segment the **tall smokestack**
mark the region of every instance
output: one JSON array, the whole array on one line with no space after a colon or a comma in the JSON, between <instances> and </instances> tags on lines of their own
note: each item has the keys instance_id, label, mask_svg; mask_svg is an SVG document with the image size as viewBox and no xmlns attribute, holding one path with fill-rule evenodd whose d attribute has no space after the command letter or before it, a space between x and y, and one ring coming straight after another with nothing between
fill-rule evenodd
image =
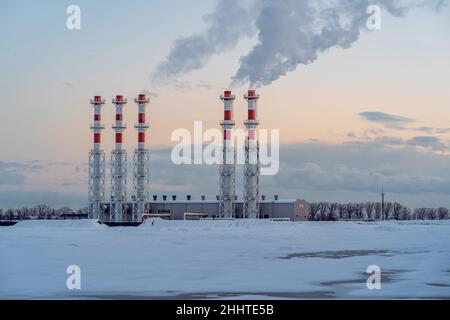
<instances>
[{"instance_id":1,"label":"tall smokestack","mask_svg":"<svg viewBox=\"0 0 450 320\"><path fill-rule=\"evenodd\" d=\"M259 152L259 144L257 140L257 127L259 123L257 119L257 104L260 96L253 90L248 90L248 93L243 97L247 100L248 106L248 119L244 122L247 129L247 136L245 146L244 186L244 218L255 219L259 218L259 177L260 173Z\"/></svg>"},{"instance_id":2,"label":"tall smokestack","mask_svg":"<svg viewBox=\"0 0 450 320\"><path fill-rule=\"evenodd\" d=\"M127 126L123 122L123 115L122 110L127 101L122 95L117 95L112 101L116 109L116 122L112 127L115 131L115 148L111 154L111 201L110 222L121 222L125 220L124 217L126 213L127 203L127 197L126 193L127 185L127 155L126 150L122 150L123 133Z\"/></svg>"},{"instance_id":3,"label":"tall smokestack","mask_svg":"<svg viewBox=\"0 0 450 320\"><path fill-rule=\"evenodd\" d=\"M233 107L235 96L229 91L225 91L221 98L224 103L224 119L221 123L223 130L223 156L222 163L220 167L220 188L219 211L219 216L225 218L230 218L234 217L235 187L235 170L236 154L233 142L231 138L232 136L232 130L235 124L233 117Z\"/></svg>"},{"instance_id":4,"label":"tall smokestack","mask_svg":"<svg viewBox=\"0 0 450 320\"><path fill-rule=\"evenodd\" d=\"M139 94L135 101L138 105L138 123L134 125L138 132L138 146L134 153L134 197L133 220L136 221L141 221L143 215L148 205L149 189L149 168L148 164L149 160L149 152L145 145L145 131L150 127L145 121L145 106L151 101L143 94Z\"/></svg>"},{"instance_id":5,"label":"tall smokestack","mask_svg":"<svg viewBox=\"0 0 450 320\"><path fill-rule=\"evenodd\" d=\"M106 103L100 96L95 96L90 102L94 109L94 123L90 127L93 132L93 148L89 154L89 218L94 219L103 219L104 208L103 206L105 199L105 154L101 147L101 133L104 127L101 123L101 107Z\"/></svg>"}]
</instances>

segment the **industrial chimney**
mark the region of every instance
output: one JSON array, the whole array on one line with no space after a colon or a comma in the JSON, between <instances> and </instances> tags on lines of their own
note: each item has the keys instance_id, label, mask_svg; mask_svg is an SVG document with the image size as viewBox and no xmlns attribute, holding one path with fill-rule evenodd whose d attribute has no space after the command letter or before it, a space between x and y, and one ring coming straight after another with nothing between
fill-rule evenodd
<instances>
[{"instance_id":1,"label":"industrial chimney","mask_svg":"<svg viewBox=\"0 0 450 320\"><path fill-rule=\"evenodd\" d=\"M124 222L127 209L127 155L126 150L122 149L123 133L127 126L123 122L123 115L122 110L127 101L122 95L118 95L111 101L115 104L116 114L116 122L112 127L115 131L115 148L111 154L111 201L110 222Z\"/></svg>"},{"instance_id":2,"label":"industrial chimney","mask_svg":"<svg viewBox=\"0 0 450 320\"><path fill-rule=\"evenodd\" d=\"M145 131L150 127L145 121L145 108L149 101L144 94L139 94L135 101L138 106L138 122L134 126L138 132L138 143L137 148L134 153L134 173L133 177L134 187L134 196L133 221L141 221L146 208L148 206L149 188L149 152L145 145Z\"/></svg>"},{"instance_id":3,"label":"industrial chimney","mask_svg":"<svg viewBox=\"0 0 450 320\"><path fill-rule=\"evenodd\" d=\"M247 129L247 136L245 146L244 186L244 203L243 212L244 218L255 219L259 218L259 178L260 174L259 151L259 144L257 140L257 127L259 123L257 119L257 104L260 96L253 90L248 90L248 93L243 97L247 100L248 106L248 119L244 122Z\"/></svg>"},{"instance_id":4,"label":"industrial chimney","mask_svg":"<svg viewBox=\"0 0 450 320\"><path fill-rule=\"evenodd\" d=\"M236 154L232 139L232 130L235 124L233 117L233 107L235 96L229 91L225 91L221 98L224 104L224 119L221 123L223 130L223 154L222 163L220 167L220 183L219 216L223 218L232 218L234 215L235 181L235 170Z\"/></svg>"},{"instance_id":5,"label":"industrial chimney","mask_svg":"<svg viewBox=\"0 0 450 320\"><path fill-rule=\"evenodd\" d=\"M105 154L101 147L101 133L104 127L101 123L101 107L106 103L100 96L95 96L90 102L94 109L94 123L90 127L93 132L93 148L89 154L89 218L94 219L103 219L105 196Z\"/></svg>"}]
</instances>

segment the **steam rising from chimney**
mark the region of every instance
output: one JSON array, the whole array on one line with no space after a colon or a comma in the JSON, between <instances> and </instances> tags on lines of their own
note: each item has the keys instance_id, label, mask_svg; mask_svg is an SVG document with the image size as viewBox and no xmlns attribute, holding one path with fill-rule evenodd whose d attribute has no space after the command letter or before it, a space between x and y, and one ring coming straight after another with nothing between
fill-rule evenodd
<instances>
[{"instance_id":1,"label":"steam rising from chimney","mask_svg":"<svg viewBox=\"0 0 450 320\"><path fill-rule=\"evenodd\" d=\"M240 38L244 36L250 36L252 31L251 25L252 21L248 10L242 6L240 0L219 0L215 8L213 13L204 16L204 20L208 26L206 32L190 36L177 39L166 60L158 65L152 76L153 80L162 82L176 78L178 76L203 67L207 64L212 56L234 48L237 44Z\"/></svg>"},{"instance_id":2,"label":"steam rising from chimney","mask_svg":"<svg viewBox=\"0 0 450 320\"><path fill-rule=\"evenodd\" d=\"M317 60L320 54L333 47L348 49L359 39L361 31L367 28L366 23L368 18L367 9L370 5L378 5L394 17L402 17L413 7L429 7L437 10L448 2L445 0L278 0L258 0L248 9L239 5L239 1L220 0L214 12L204 18L210 23L205 33L177 40L166 61L158 66L155 74L160 78L170 79L205 66L211 57L237 45L239 38L251 35L255 26L258 33L258 41L251 51L240 59L240 65L232 80L233 86L248 83L252 88L270 84L289 72L293 71L300 65L307 65Z\"/></svg>"}]
</instances>

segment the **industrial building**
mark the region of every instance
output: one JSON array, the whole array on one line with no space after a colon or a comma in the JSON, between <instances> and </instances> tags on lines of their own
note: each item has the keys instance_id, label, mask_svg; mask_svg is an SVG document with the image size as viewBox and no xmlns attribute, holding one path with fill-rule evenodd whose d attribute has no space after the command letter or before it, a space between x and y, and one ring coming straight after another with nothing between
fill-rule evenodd
<instances>
[{"instance_id":1,"label":"industrial building","mask_svg":"<svg viewBox=\"0 0 450 320\"><path fill-rule=\"evenodd\" d=\"M215 218L219 217L219 201L215 200L166 200L161 199L150 202L150 212L170 214L170 219L194 219L203 215L203 218ZM308 220L309 204L304 200L259 200L259 218L264 219L275 219L286 218L297 221L302 220ZM234 201L234 206L235 210L232 217L239 219L245 218L245 213L244 209L245 201Z\"/></svg>"},{"instance_id":2,"label":"industrial building","mask_svg":"<svg viewBox=\"0 0 450 320\"><path fill-rule=\"evenodd\" d=\"M140 223L143 217L151 215L172 219L277 219L308 220L309 204L304 200L280 200L277 195L272 199L266 199L259 191L260 173L259 144L257 137L257 128L259 124L257 117L257 108L259 97L255 90L250 90L243 96L247 102L248 116L244 123L247 130L245 145L245 162L242 180L244 188L243 200L239 201L235 193L236 151L232 140L232 131L235 124L233 113L235 97L228 89L220 98L223 102L224 117L220 124L223 130L223 138L222 161L219 174L219 193L214 200L207 200L203 195L199 201L188 195L185 200L177 199L175 195L168 198L166 194L159 198L155 195L150 198L149 193L150 172L149 167L149 152L145 144L145 131L150 127L145 121L145 107L150 101L144 94L140 94L134 100L138 107L138 121L134 126L137 131L137 146L134 152L133 163L133 177L134 187L130 202L127 197L127 153L122 144L124 133L127 127L124 122L123 109L128 100L118 94L112 101L116 111L115 122L112 127L115 132L115 147L111 152L111 161L110 174L111 188L110 201L105 201L105 154L101 147L101 133L104 127L101 123L101 108L105 103L101 96L96 96L91 101L94 111L94 124L90 126L94 136L94 145L89 154L89 217L108 223Z\"/></svg>"},{"instance_id":3,"label":"industrial building","mask_svg":"<svg viewBox=\"0 0 450 320\"><path fill-rule=\"evenodd\" d=\"M207 200L206 198L198 200L191 200L190 195L185 199L178 200L175 196L170 197L164 196L158 197L154 196L154 200L150 201L148 208L148 212L158 216L163 217L169 220L175 220L216 219L224 219L220 215L219 200ZM293 221L304 221L308 220L309 204L303 199L287 200L279 199L275 196L273 200L259 200L259 219L289 219ZM244 219L244 201L239 201L235 200L234 205L235 211L230 219ZM133 203L128 203L127 208L127 212L124 216L123 222L133 222ZM110 209L110 204L105 204L105 210L107 216Z\"/></svg>"}]
</instances>

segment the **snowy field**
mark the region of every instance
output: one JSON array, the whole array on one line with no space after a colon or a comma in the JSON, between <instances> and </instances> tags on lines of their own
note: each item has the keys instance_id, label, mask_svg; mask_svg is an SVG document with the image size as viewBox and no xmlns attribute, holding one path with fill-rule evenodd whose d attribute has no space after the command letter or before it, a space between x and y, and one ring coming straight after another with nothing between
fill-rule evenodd
<instances>
[{"instance_id":1,"label":"snowy field","mask_svg":"<svg viewBox=\"0 0 450 320\"><path fill-rule=\"evenodd\" d=\"M91 220L78 221L25 221L11 227L0 227L0 298L50 299L115 299L152 298L213 299L246 298L267 299L309 299L450 298L450 221L431 222L282 222L260 221L175 221L149 220L139 227L110 228ZM81 269L81 290L68 290L66 286L66 270L69 265L78 265ZM366 285L368 265L379 265L382 276L381 290L369 290Z\"/></svg>"}]
</instances>

